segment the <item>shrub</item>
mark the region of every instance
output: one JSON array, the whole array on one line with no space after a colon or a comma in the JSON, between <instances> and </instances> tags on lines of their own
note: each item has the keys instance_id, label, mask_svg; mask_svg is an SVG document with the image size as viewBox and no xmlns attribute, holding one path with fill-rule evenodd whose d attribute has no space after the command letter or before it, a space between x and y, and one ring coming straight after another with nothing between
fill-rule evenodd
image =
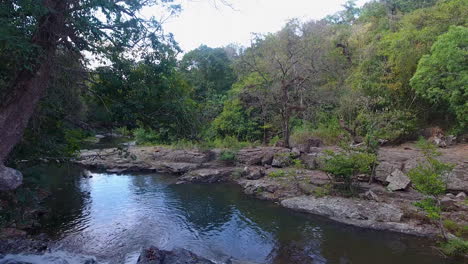
<instances>
[{"instance_id":1,"label":"shrub","mask_svg":"<svg viewBox=\"0 0 468 264\"><path fill-rule=\"evenodd\" d=\"M200 147L200 145L192 141L184 139L181 139L172 144L171 147L175 149L199 149Z\"/></svg>"},{"instance_id":2,"label":"shrub","mask_svg":"<svg viewBox=\"0 0 468 264\"><path fill-rule=\"evenodd\" d=\"M335 145L339 143L343 138L346 135L340 125L337 117L333 117L325 121L320 122L317 127L317 128L311 131L311 135L314 137L318 137L319 138L327 145Z\"/></svg>"},{"instance_id":3,"label":"shrub","mask_svg":"<svg viewBox=\"0 0 468 264\"><path fill-rule=\"evenodd\" d=\"M446 255L451 256L464 256L468 254L468 241L462 239L456 238L455 239L451 239L446 242L441 244L440 247L441 251Z\"/></svg>"},{"instance_id":4,"label":"shrub","mask_svg":"<svg viewBox=\"0 0 468 264\"><path fill-rule=\"evenodd\" d=\"M269 142L270 147L271 146L275 146L281 139L277 134L276 136L272 137Z\"/></svg>"},{"instance_id":5,"label":"shrub","mask_svg":"<svg viewBox=\"0 0 468 264\"><path fill-rule=\"evenodd\" d=\"M315 188L313 192L313 195L318 198L328 196L331 192L333 186L330 184L328 184L323 186Z\"/></svg>"},{"instance_id":6,"label":"shrub","mask_svg":"<svg viewBox=\"0 0 468 264\"><path fill-rule=\"evenodd\" d=\"M354 195L356 190L357 175L362 174L367 174L371 173L372 167L377 159L375 154L359 152L340 153L336 153L329 151L324 159L324 166L323 170L333 175L333 185L344 194Z\"/></svg>"},{"instance_id":7,"label":"shrub","mask_svg":"<svg viewBox=\"0 0 468 264\"><path fill-rule=\"evenodd\" d=\"M235 162L236 160L237 153L235 151L229 150L222 150L220 154L219 160L227 162Z\"/></svg>"},{"instance_id":8,"label":"shrub","mask_svg":"<svg viewBox=\"0 0 468 264\"><path fill-rule=\"evenodd\" d=\"M152 145L159 144L161 141L159 136L154 130L150 129L146 129L139 127L141 128L137 128L133 131L134 137L135 135L136 144L141 145Z\"/></svg>"},{"instance_id":9,"label":"shrub","mask_svg":"<svg viewBox=\"0 0 468 264\"><path fill-rule=\"evenodd\" d=\"M69 156L75 156L81 148L81 144L86 138L86 134L80 129L65 129L64 132L64 136L66 144L65 149L65 154Z\"/></svg>"},{"instance_id":10,"label":"shrub","mask_svg":"<svg viewBox=\"0 0 468 264\"><path fill-rule=\"evenodd\" d=\"M212 145L217 148L226 148L238 150L243 148L248 147L253 145L253 143L247 142L241 142L235 137L229 136L227 136L223 138L218 138L213 141Z\"/></svg>"},{"instance_id":11,"label":"shrub","mask_svg":"<svg viewBox=\"0 0 468 264\"><path fill-rule=\"evenodd\" d=\"M447 240L447 235L440 214L441 210L440 201L440 196L444 194L446 190L446 184L447 178L454 166L451 164L441 162L434 157L440 155L436 146L422 138L417 143L418 148L424 153L425 161L409 171L408 174L409 178L411 179L416 190L417 190L428 197L421 201L415 204L424 210L429 218L435 222L439 228L444 239Z\"/></svg>"},{"instance_id":12,"label":"shrub","mask_svg":"<svg viewBox=\"0 0 468 264\"><path fill-rule=\"evenodd\" d=\"M443 224L446 229L458 237L466 239L468 236L468 225L460 225L454 221L450 220L446 219L448 220L444 220Z\"/></svg>"},{"instance_id":13,"label":"shrub","mask_svg":"<svg viewBox=\"0 0 468 264\"><path fill-rule=\"evenodd\" d=\"M358 125L357 129L358 134L362 135L366 135L370 133L374 134L375 137L379 139L384 139L394 143L409 138L417 129L417 120L418 120L414 114L408 111L398 110L386 110L384 111L371 112L369 111L361 111L357 118Z\"/></svg>"},{"instance_id":14,"label":"shrub","mask_svg":"<svg viewBox=\"0 0 468 264\"><path fill-rule=\"evenodd\" d=\"M276 170L271 172L267 175L270 177L273 178L281 178L286 176L286 172L283 170Z\"/></svg>"},{"instance_id":15,"label":"shrub","mask_svg":"<svg viewBox=\"0 0 468 264\"><path fill-rule=\"evenodd\" d=\"M127 137L131 136L132 133L131 132L125 125L124 127L120 127L115 129L117 133L121 135L122 136Z\"/></svg>"}]
</instances>

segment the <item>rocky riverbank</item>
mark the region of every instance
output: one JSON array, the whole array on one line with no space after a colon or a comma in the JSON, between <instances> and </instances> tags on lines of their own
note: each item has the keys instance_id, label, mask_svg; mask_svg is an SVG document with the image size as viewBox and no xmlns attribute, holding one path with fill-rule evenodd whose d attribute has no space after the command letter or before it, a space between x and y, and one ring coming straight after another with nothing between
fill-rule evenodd
<instances>
[{"instance_id":1,"label":"rocky riverbank","mask_svg":"<svg viewBox=\"0 0 468 264\"><path fill-rule=\"evenodd\" d=\"M360 198L348 198L326 195L325 191L329 182L329 175L319 170L321 166L320 157L324 155L324 151L334 147L312 147L292 150L278 147L262 147L241 149L236 155L235 161L220 161L221 150L204 151L171 149L160 147L130 147L126 150L118 149L90 150L82 151L77 163L89 168L104 170L114 173L132 172L141 171L171 173L177 175L179 184L192 182L198 183L234 182L243 187L244 192L260 199L271 200L291 209L328 217L336 221L366 228L395 231L409 234L429 236L435 235L439 232L413 203L422 197L411 186L411 182L405 174L422 160L422 155L411 143L396 147L383 147L379 153L379 164L376 169L374 181L370 184L368 175L360 175ZM442 150L441 160L450 162L456 165L448 183L449 192L443 200L444 216L461 224L468 224L468 206L465 193L468 193L468 144L459 144ZM300 159L306 167L299 169L291 167L293 159Z\"/></svg>"}]
</instances>

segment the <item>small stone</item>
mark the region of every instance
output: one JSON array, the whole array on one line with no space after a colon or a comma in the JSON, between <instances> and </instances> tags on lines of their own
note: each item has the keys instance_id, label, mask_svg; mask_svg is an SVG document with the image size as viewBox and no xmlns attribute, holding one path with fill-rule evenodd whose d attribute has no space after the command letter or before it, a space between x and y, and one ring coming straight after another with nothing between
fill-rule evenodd
<instances>
[{"instance_id":1,"label":"small stone","mask_svg":"<svg viewBox=\"0 0 468 264\"><path fill-rule=\"evenodd\" d=\"M293 148L291 152L291 155L295 158L299 157L301 155L301 151L297 148Z\"/></svg>"},{"instance_id":2,"label":"small stone","mask_svg":"<svg viewBox=\"0 0 468 264\"><path fill-rule=\"evenodd\" d=\"M389 184L386 188L391 191L404 190L407 188L411 181L401 170L397 169L398 170L393 171L390 176L388 176L386 180Z\"/></svg>"},{"instance_id":3,"label":"small stone","mask_svg":"<svg viewBox=\"0 0 468 264\"><path fill-rule=\"evenodd\" d=\"M455 195L451 193L447 193L446 196L449 197L454 198L455 196Z\"/></svg>"},{"instance_id":4,"label":"small stone","mask_svg":"<svg viewBox=\"0 0 468 264\"><path fill-rule=\"evenodd\" d=\"M380 200L380 198L371 190L367 191L363 196L364 199L365 197L365 199L379 202Z\"/></svg>"},{"instance_id":5,"label":"small stone","mask_svg":"<svg viewBox=\"0 0 468 264\"><path fill-rule=\"evenodd\" d=\"M448 211L453 210L457 208L456 202L457 201L449 197L445 196L441 198L440 203L442 207L445 211Z\"/></svg>"},{"instance_id":6,"label":"small stone","mask_svg":"<svg viewBox=\"0 0 468 264\"><path fill-rule=\"evenodd\" d=\"M252 180L256 180L261 178L265 175L264 170L262 167L245 167L244 170L244 174L246 179Z\"/></svg>"},{"instance_id":7,"label":"small stone","mask_svg":"<svg viewBox=\"0 0 468 264\"><path fill-rule=\"evenodd\" d=\"M467 197L466 193L462 192L458 193L455 197L456 199L463 200L467 198Z\"/></svg>"},{"instance_id":8,"label":"small stone","mask_svg":"<svg viewBox=\"0 0 468 264\"><path fill-rule=\"evenodd\" d=\"M17 188L21 185L23 181L23 177L22 173L17 170L10 168L4 166L0 164L0 191L4 191L13 190Z\"/></svg>"}]
</instances>

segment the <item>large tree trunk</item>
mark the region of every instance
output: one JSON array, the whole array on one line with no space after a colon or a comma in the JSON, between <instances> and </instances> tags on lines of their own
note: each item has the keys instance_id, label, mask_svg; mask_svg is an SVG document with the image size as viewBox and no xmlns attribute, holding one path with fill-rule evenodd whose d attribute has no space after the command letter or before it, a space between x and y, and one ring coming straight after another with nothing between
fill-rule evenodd
<instances>
[{"instance_id":1,"label":"large tree trunk","mask_svg":"<svg viewBox=\"0 0 468 264\"><path fill-rule=\"evenodd\" d=\"M25 129L48 85L52 60L55 54L58 42L65 26L65 19L64 15L69 1L61 0L46 0L42 2L45 8L49 10L44 16L39 19L38 28L32 37L31 43L40 48L36 59L37 63L31 66L31 70L24 69L17 73L15 79L10 88L8 96L0 104L0 168L2 168L0 175L0 186L3 179L11 178L12 170L6 170L3 164L9 154L17 143L21 140Z\"/></svg>"},{"instance_id":2,"label":"large tree trunk","mask_svg":"<svg viewBox=\"0 0 468 264\"><path fill-rule=\"evenodd\" d=\"M17 91L13 97L10 97L12 102L0 108L0 162L3 162L14 147L21 139L26 128L29 120L33 114L35 109L47 86L50 78L50 58L44 61L35 75L30 77L29 74L21 74L17 80L14 90Z\"/></svg>"}]
</instances>

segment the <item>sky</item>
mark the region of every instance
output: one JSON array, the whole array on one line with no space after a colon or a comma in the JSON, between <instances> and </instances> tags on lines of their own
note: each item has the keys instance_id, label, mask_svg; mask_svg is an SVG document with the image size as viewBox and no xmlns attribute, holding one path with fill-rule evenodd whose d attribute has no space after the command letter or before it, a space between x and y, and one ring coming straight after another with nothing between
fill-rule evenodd
<instances>
[{"instance_id":1,"label":"sky","mask_svg":"<svg viewBox=\"0 0 468 264\"><path fill-rule=\"evenodd\" d=\"M346 0L225 0L230 2L233 8L219 3L223 0L186 0L182 2L183 10L179 15L172 17L165 21L163 26L166 33L173 33L177 42L184 51L187 52L196 48L203 44L212 47L221 47L232 43L244 46L248 46L252 37L252 33L266 33L279 31L289 19L298 18L304 21L323 18L327 15L340 11ZM151 15L158 14L157 7L145 9L145 15ZM361 6L369 0L358 0L356 5Z\"/></svg>"}]
</instances>

